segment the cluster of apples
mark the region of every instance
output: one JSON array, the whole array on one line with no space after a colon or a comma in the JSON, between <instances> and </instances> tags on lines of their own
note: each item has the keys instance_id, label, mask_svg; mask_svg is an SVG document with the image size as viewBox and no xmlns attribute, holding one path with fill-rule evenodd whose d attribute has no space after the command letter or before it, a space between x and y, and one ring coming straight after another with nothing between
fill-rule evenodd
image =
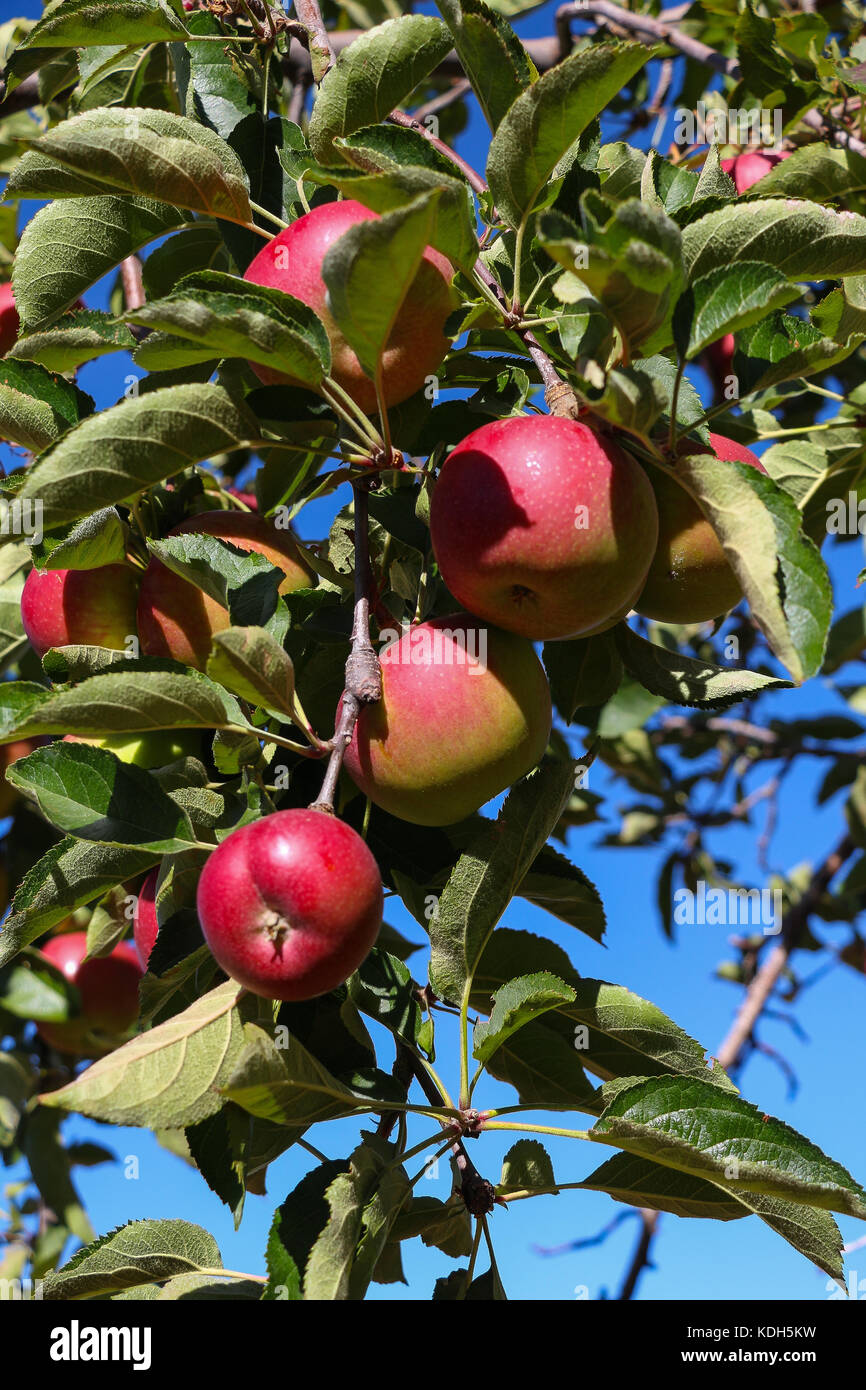
<instances>
[{"instance_id":1,"label":"cluster of apples","mask_svg":"<svg viewBox=\"0 0 866 1390\"><path fill-rule=\"evenodd\" d=\"M689 494L667 474L652 476L609 435L580 421L533 414L489 423L470 434L447 458L434 489L430 520L432 545L443 581L462 610L409 628L381 651L383 699L362 710L344 759L349 776L377 806L411 823L440 826L463 819L532 769L545 751L552 726L550 689L533 643L594 635L634 610L665 621L694 622L715 617L738 601L740 589L712 529ZM347 824L320 810L290 809L233 831L211 855L199 880L197 908L205 938L225 973L256 993L280 1000L306 999L334 988L359 966L374 942L382 920L382 885L376 862L361 837ZM213 634L229 622L220 606L154 559L140 582L122 565L89 572L33 572L27 580L21 614L36 651L75 641L123 648L136 630L144 652L204 667ZM288 291L316 311L331 339L333 379L365 411L377 408L373 386L331 315L321 268L326 250L348 229L377 215L346 199L317 207L275 238L249 265L246 280ZM448 347L444 326L452 307L451 265L428 247L391 333L383 374L385 403L392 406L411 396L440 365ZM312 579L293 543L257 515L219 512L189 518L173 534L204 532L265 555L284 572L283 592L307 586ZM155 870L139 895L134 931L139 968L145 968L158 931ZM711 435L715 457L762 467L755 456L732 441ZM261 380L276 384L288 379L256 365Z\"/></svg>"}]
</instances>

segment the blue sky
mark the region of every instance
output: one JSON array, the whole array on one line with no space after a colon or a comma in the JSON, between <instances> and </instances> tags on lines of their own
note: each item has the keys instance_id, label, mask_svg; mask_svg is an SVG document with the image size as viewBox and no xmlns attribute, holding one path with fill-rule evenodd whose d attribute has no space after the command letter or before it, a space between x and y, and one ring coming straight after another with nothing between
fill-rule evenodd
<instances>
[{"instance_id":1,"label":"blue sky","mask_svg":"<svg viewBox=\"0 0 866 1390\"><path fill-rule=\"evenodd\" d=\"M571 832L568 854L595 882L604 898L609 926L604 948L516 899L507 912L503 924L550 935L569 952L580 973L624 984L656 1003L711 1052L721 1043L740 998L740 989L712 978L714 968L726 955L727 927L682 926L675 946L663 939L655 905L655 883L662 855L654 849L611 850L597 847L604 828L614 827L628 791L594 767L588 786L603 797L604 824ZM791 1100L779 1068L761 1056L751 1058L741 1080L745 1096L806 1134L862 1180L866 1177L863 1059L859 1033L866 981L840 967L799 1000L796 1016L804 1037L777 1020L764 1022L760 1036L787 1056L801 1085ZM148 1131L102 1127L75 1116L67 1124L68 1138L98 1138L116 1151L121 1163L79 1172L79 1186L97 1232L140 1217L179 1217L201 1223L218 1237L225 1266L260 1273L271 1213L312 1162L306 1153L290 1151L270 1168L267 1197L249 1197L241 1230L234 1233L229 1214L194 1171L165 1151ZM754 1218L734 1223L696 1222L664 1216L654 1252L655 1269L644 1273L639 1296L656 1299L827 1299L827 1278ZM625 1221L599 1246L546 1259L534 1249L594 1235L624 1208L597 1194L567 1194L514 1204L492 1218L493 1237L506 1290L511 1298L572 1300L585 1288L589 1297L614 1296L637 1236L637 1220ZM787 780L772 860L783 868L821 858L838 838L841 820L839 796L823 809L814 807L816 776L824 769L802 762ZM818 678L804 688L764 697L761 712L791 718L848 711L831 682ZM453 1262L416 1242L403 1248L409 1286L372 1287L373 1298L428 1298L436 1277L449 1271ZM735 827L715 836L714 846L734 861L740 882L761 884L754 846L762 824L760 810L755 825ZM79 382L103 408L120 397L131 362L118 355L83 368ZM855 604L854 581L863 561L861 543L827 550L839 607L844 611ZM574 1141L552 1140L548 1146L560 1181L585 1178L605 1156ZM342 1157L354 1146L358 1125L340 1121L310 1136L329 1156ZM509 1141L488 1134L471 1151L483 1173L495 1180ZM323 534L340 499L305 509L299 527L307 538ZM476 112L458 146L469 160L483 165L485 128ZM517 25L522 37L551 32L553 5L545 5ZM440 1024L438 1070L456 1085L457 1052ZM513 1091L485 1081L476 1096L480 1108L514 1100ZM420 1183L417 1191L447 1197L451 1175L444 1161L438 1176ZM417 941L422 933L398 903L391 903L388 918ZM850 1258L855 1280L866 1277L866 1247ZM88 305L105 307L109 285L103 283L87 294ZM843 1237L850 1242L865 1232L854 1221L841 1218ZM382 1066L390 1066L390 1041L383 1032ZM429 1131L429 1120L413 1129L411 1143ZM692 376L706 398L706 382L697 369ZM129 1157L137 1158L138 1178L129 1177ZM842 940L842 928L829 927L824 935ZM604 131L608 140L621 134L617 127ZM39 13L30 0L24 12Z\"/></svg>"}]
</instances>

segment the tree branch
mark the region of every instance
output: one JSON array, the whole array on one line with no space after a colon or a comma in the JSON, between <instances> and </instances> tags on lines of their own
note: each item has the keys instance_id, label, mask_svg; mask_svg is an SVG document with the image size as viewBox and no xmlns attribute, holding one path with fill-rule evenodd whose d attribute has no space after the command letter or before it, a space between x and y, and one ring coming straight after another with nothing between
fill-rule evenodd
<instances>
[{"instance_id":1,"label":"tree branch","mask_svg":"<svg viewBox=\"0 0 866 1390\"><path fill-rule=\"evenodd\" d=\"M309 47L314 47L322 56L319 62L315 64L311 63L311 73L315 73L317 81L321 81L334 62L335 56L332 38L325 27L318 0L294 0L294 8L298 19L304 26L310 36Z\"/></svg>"},{"instance_id":2,"label":"tree branch","mask_svg":"<svg viewBox=\"0 0 866 1390\"><path fill-rule=\"evenodd\" d=\"M852 837L846 834L817 870L808 889L784 917L778 941L750 984L736 1018L717 1054L717 1059L724 1069L730 1071L741 1064L744 1051L752 1040L754 1029L786 967L802 931L832 880L856 848Z\"/></svg>"},{"instance_id":3,"label":"tree branch","mask_svg":"<svg viewBox=\"0 0 866 1390\"><path fill-rule=\"evenodd\" d=\"M369 634L369 594L370 574L368 527L368 493L366 480L359 480L353 484L355 569L354 574L355 602L350 654L347 660L345 675L346 682L332 744L332 748L319 796L310 807L333 814L336 791L346 749L351 741L354 729L363 706L379 702L382 691L381 668Z\"/></svg>"}]
</instances>

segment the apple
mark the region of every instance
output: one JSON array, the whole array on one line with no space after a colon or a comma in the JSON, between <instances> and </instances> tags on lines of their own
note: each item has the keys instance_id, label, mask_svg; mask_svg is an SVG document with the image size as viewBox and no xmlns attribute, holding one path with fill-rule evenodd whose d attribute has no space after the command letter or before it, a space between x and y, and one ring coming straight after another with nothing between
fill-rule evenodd
<instances>
[{"instance_id":1,"label":"apple","mask_svg":"<svg viewBox=\"0 0 866 1390\"><path fill-rule=\"evenodd\" d=\"M0 356L5 356L17 339L20 323L10 281L0 285Z\"/></svg>"},{"instance_id":2,"label":"apple","mask_svg":"<svg viewBox=\"0 0 866 1390\"><path fill-rule=\"evenodd\" d=\"M345 767L356 784L374 803L395 816L417 824L436 826L451 824L469 815L531 770L544 754L551 728L551 697L545 673L531 644L520 636L487 626L463 613L412 626L380 653L383 693L380 703L363 708L345 755Z\"/></svg>"},{"instance_id":3,"label":"apple","mask_svg":"<svg viewBox=\"0 0 866 1390\"><path fill-rule=\"evenodd\" d=\"M159 928L156 904L156 892L159 869L155 868L145 878L139 890L136 900L133 922L133 936L135 949L142 969L146 971L151 953L157 938Z\"/></svg>"},{"instance_id":4,"label":"apple","mask_svg":"<svg viewBox=\"0 0 866 1390\"><path fill-rule=\"evenodd\" d=\"M791 155L792 151L752 150L720 161L721 169L731 176L735 184L739 196L763 178L777 164Z\"/></svg>"},{"instance_id":5,"label":"apple","mask_svg":"<svg viewBox=\"0 0 866 1390\"><path fill-rule=\"evenodd\" d=\"M586 634L632 606L641 589L657 543L657 519L652 487L644 469L612 440L579 421L544 415L528 415L487 423L466 437L447 457L433 491L430 522L434 552L445 584L466 610L533 641Z\"/></svg>"},{"instance_id":6,"label":"apple","mask_svg":"<svg viewBox=\"0 0 866 1390\"><path fill-rule=\"evenodd\" d=\"M643 591L635 605L637 611L644 616L666 622L689 623L712 619L734 607L742 597L741 587L709 522L692 496L673 478L655 469L652 481L657 500L660 521L658 546ZM721 464L737 461L767 473L757 456L746 447L726 437L710 433L711 450L689 441L682 442L681 453L714 453Z\"/></svg>"},{"instance_id":7,"label":"apple","mask_svg":"<svg viewBox=\"0 0 866 1390\"><path fill-rule=\"evenodd\" d=\"M156 730L140 733L94 737L66 734L63 741L86 744L112 752L124 763L150 769L163 766L180 758L199 754L201 750L201 740L198 732L163 730Z\"/></svg>"},{"instance_id":8,"label":"apple","mask_svg":"<svg viewBox=\"0 0 866 1390\"><path fill-rule=\"evenodd\" d=\"M132 568L120 563L85 570L31 570L24 584L21 602L22 623L28 639L41 658L49 648L69 645L99 646L120 650L125 649L128 639L136 635L136 609L137 575Z\"/></svg>"},{"instance_id":9,"label":"apple","mask_svg":"<svg viewBox=\"0 0 866 1390\"><path fill-rule=\"evenodd\" d=\"M247 282L281 289L315 310L327 331L332 353L331 376L367 414L377 410L374 383L365 373L330 312L327 288L320 272L327 249L352 227L364 221L377 220L379 215L355 200L342 200L317 206L279 234L256 255L244 274ZM396 406L423 387L428 376L436 373L450 345L442 330L455 304L450 285L454 272L449 261L429 245L394 322L383 359L383 393L387 407ZM293 379L265 366L251 362L252 369L265 384L298 384Z\"/></svg>"},{"instance_id":10,"label":"apple","mask_svg":"<svg viewBox=\"0 0 866 1390\"><path fill-rule=\"evenodd\" d=\"M108 956L86 959L87 935L85 931L73 931L54 936L39 948L43 956L57 967L76 988L80 996L80 1014L66 1021L57 1023L39 1022L36 1029L42 1038L59 1051L78 1056L92 1056L110 1050L132 1029L139 1012L138 985L143 973L132 944L127 941L120 941Z\"/></svg>"},{"instance_id":11,"label":"apple","mask_svg":"<svg viewBox=\"0 0 866 1390\"><path fill-rule=\"evenodd\" d=\"M706 350L707 368L709 374L712 378L719 394L722 394L727 383L727 378L734 374L733 365L733 360L735 349L735 339L733 334L726 334L721 338L709 345Z\"/></svg>"},{"instance_id":12,"label":"apple","mask_svg":"<svg viewBox=\"0 0 866 1390\"><path fill-rule=\"evenodd\" d=\"M325 811L289 808L230 832L209 858L198 882L197 909L205 939L220 967L237 982L264 998L292 1001L308 1000L338 987L360 965L374 944L382 922L383 891L378 867L368 847L354 829Z\"/></svg>"},{"instance_id":13,"label":"apple","mask_svg":"<svg viewBox=\"0 0 866 1390\"><path fill-rule=\"evenodd\" d=\"M228 611L215 600L154 558L150 562L141 584L138 606L138 625L142 652L147 655L171 658L204 670L211 648L212 636L230 626ZM288 531L278 530L270 521L256 514L236 511L213 511L190 517L172 530L169 535L202 534L215 536L246 552L259 552L285 574L278 591L285 593L311 586L313 579Z\"/></svg>"}]
</instances>

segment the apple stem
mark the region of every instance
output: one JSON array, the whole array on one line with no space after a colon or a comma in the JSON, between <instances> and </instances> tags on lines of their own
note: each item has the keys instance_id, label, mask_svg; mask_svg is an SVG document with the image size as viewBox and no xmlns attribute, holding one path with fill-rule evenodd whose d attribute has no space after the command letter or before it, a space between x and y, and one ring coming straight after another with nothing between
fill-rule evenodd
<instances>
[{"instance_id":1,"label":"apple stem","mask_svg":"<svg viewBox=\"0 0 866 1390\"><path fill-rule=\"evenodd\" d=\"M346 662L343 698L332 742L331 751L320 792L311 808L334 814L334 802L344 756L363 706L376 703L381 699L382 683L380 664L369 634L370 612L369 589L370 581L368 484L366 480L356 480L353 484L354 510L354 580L355 602L350 654Z\"/></svg>"}]
</instances>

